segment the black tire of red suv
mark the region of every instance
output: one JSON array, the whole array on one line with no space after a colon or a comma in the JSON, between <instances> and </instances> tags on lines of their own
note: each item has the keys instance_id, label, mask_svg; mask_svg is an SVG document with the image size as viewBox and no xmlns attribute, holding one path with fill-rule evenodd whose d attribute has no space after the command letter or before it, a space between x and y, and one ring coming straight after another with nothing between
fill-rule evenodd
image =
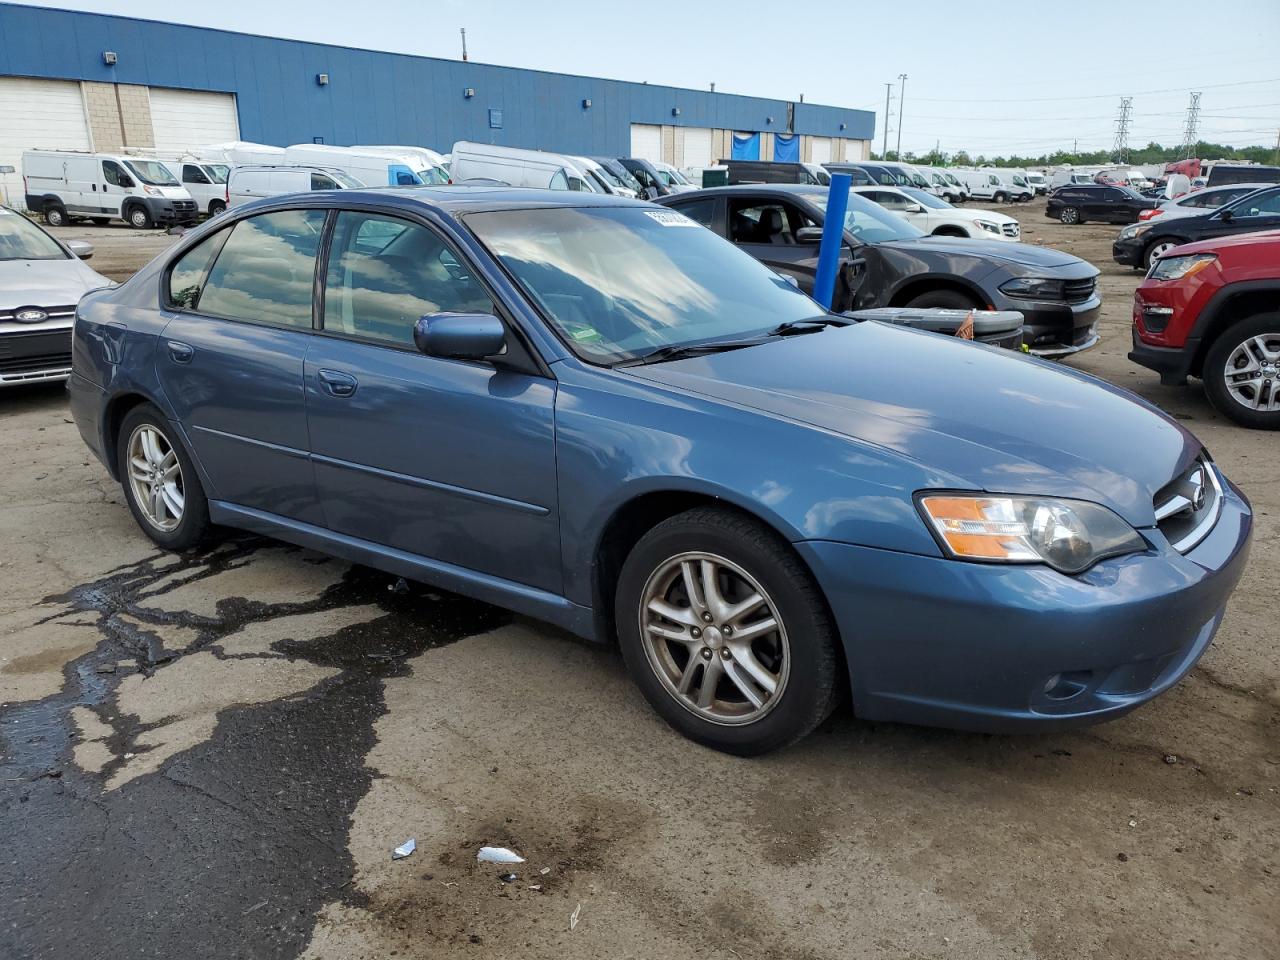
<instances>
[{"instance_id":1,"label":"black tire of red suv","mask_svg":"<svg viewBox=\"0 0 1280 960\"><path fill-rule=\"evenodd\" d=\"M1280 349L1280 312L1256 316L1237 322L1217 336L1205 357L1202 372L1206 393L1214 407L1224 415L1243 426L1255 429L1280 430L1280 405L1271 410L1252 409L1234 395L1227 383L1227 365L1230 361L1240 366L1240 358L1237 353L1245 344L1261 342L1268 344L1270 349ZM1280 371L1275 363L1264 365L1258 386L1241 390L1246 395L1252 390L1260 391L1263 401L1274 404L1273 398L1280 394Z\"/></svg>"}]
</instances>

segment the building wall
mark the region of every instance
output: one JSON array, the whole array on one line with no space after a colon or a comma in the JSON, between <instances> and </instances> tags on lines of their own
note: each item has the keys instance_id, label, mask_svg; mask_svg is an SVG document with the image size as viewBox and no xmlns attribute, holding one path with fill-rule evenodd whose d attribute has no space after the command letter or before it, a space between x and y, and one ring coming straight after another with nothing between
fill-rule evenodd
<instances>
[{"instance_id":1,"label":"building wall","mask_svg":"<svg viewBox=\"0 0 1280 960\"><path fill-rule=\"evenodd\" d=\"M873 112L776 100L355 49L120 17L0 4L0 61L0 75L84 81L93 98L95 145L104 150L109 140L98 141L98 125L108 129L111 107L96 94L102 84L117 84L126 113L122 139L143 138L150 123L144 100L136 101L130 89L152 86L236 93L242 138L280 145L300 142L421 144L447 151L456 140L467 139L575 153L626 155L632 122L671 126L672 157L676 158L675 130L687 126L746 131L784 130L789 107L793 107L795 133L870 140L876 121ZM118 55L114 67L103 63L104 50ZM321 72L330 78L324 87L315 82Z\"/></svg>"}]
</instances>

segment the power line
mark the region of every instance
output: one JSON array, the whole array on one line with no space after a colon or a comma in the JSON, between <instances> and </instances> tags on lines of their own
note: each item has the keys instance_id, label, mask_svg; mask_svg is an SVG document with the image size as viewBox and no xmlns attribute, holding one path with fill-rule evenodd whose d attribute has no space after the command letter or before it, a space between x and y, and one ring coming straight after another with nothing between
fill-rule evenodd
<instances>
[{"instance_id":1,"label":"power line","mask_svg":"<svg viewBox=\"0 0 1280 960\"><path fill-rule=\"evenodd\" d=\"M1112 99L1121 94L1109 93L1096 95L1065 97L1033 98L993 98L989 99L965 98L933 98L921 97L915 98L922 102L959 103L1014 103L1075 101ZM1280 77L1271 79L1242 81L1218 84L1200 85L1200 90L1280 82ZM1136 91L1136 95L1153 95L1189 92L1194 89L1190 87Z\"/></svg>"}]
</instances>

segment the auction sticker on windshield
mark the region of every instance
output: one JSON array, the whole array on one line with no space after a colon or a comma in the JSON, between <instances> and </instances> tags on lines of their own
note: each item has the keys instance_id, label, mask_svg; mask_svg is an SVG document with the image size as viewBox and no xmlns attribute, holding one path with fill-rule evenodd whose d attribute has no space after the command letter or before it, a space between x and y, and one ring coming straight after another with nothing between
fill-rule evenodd
<instances>
[{"instance_id":1,"label":"auction sticker on windshield","mask_svg":"<svg viewBox=\"0 0 1280 960\"><path fill-rule=\"evenodd\" d=\"M665 227L696 227L701 226L697 222L680 213L673 211L645 211L646 215Z\"/></svg>"}]
</instances>

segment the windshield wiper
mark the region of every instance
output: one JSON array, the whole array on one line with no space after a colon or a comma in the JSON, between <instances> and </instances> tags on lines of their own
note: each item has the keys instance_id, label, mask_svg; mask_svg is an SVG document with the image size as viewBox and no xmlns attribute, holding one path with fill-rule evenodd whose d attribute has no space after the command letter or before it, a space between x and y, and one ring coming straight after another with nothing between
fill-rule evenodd
<instances>
[{"instance_id":1,"label":"windshield wiper","mask_svg":"<svg viewBox=\"0 0 1280 960\"><path fill-rule=\"evenodd\" d=\"M835 316L824 315L804 319L788 321L778 325L768 332L768 336L784 336L789 334L800 333L816 332L829 326L842 327L849 326L853 321L847 318Z\"/></svg>"},{"instance_id":2,"label":"windshield wiper","mask_svg":"<svg viewBox=\"0 0 1280 960\"><path fill-rule=\"evenodd\" d=\"M615 364L616 367L635 366L686 358L744 348L768 342L766 338L750 338L752 339L731 340L681 345L669 345L658 348L648 353Z\"/></svg>"}]
</instances>

